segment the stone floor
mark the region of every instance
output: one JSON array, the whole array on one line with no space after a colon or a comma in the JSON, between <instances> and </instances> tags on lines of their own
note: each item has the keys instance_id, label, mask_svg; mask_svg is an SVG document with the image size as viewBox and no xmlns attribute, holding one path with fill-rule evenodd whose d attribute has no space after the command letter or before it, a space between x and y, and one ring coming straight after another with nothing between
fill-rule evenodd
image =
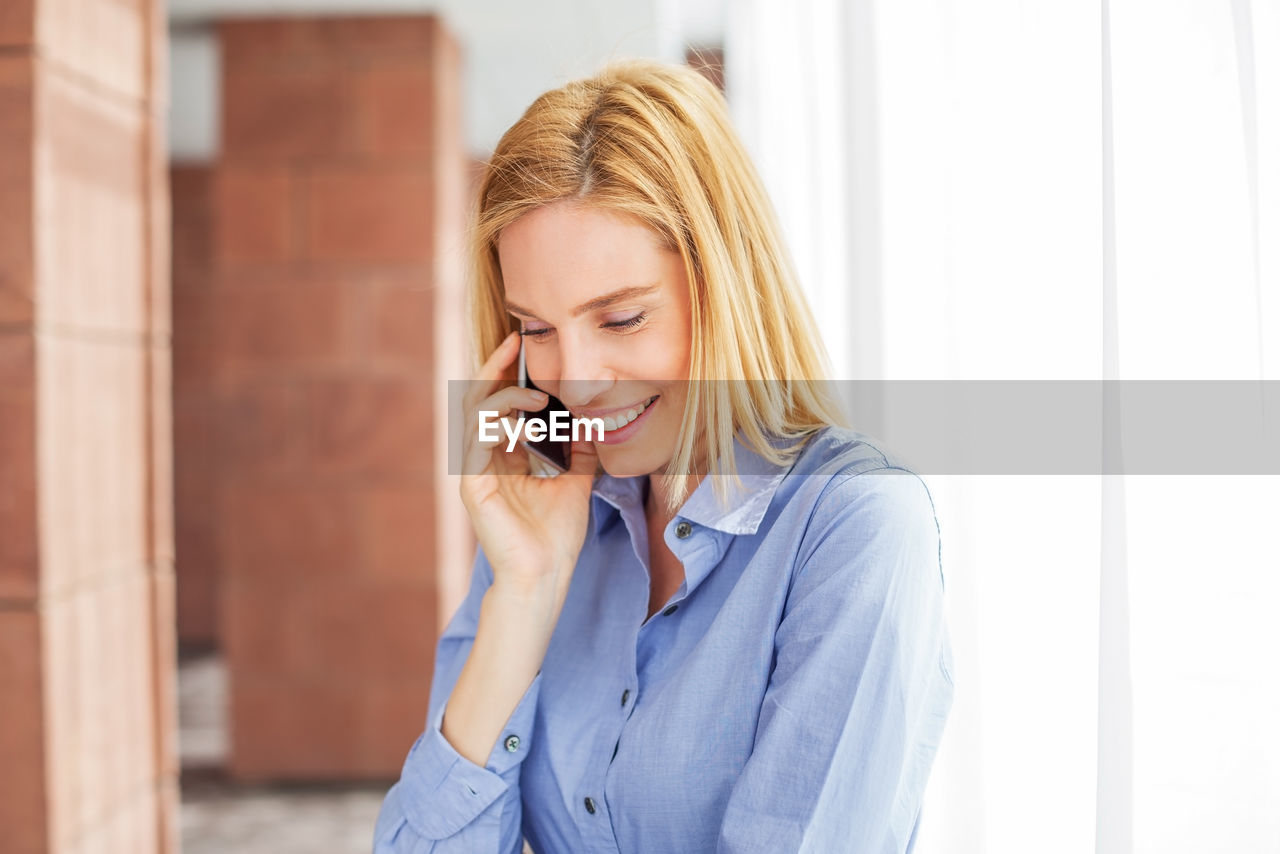
<instances>
[{"instance_id":1,"label":"stone floor","mask_svg":"<svg viewBox=\"0 0 1280 854\"><path fill-rule=\"evenodd\" d=\"M225 713L226 675L217 654L184 654L180 658L178 684L182 781L181 833L183 854L370 854L373 828L387 786L348 785L243 786L228 782L220 770L228 744Z\"/></svg>"},{"instance_id":2,"label":"stone floor","mask_svg":"<svg viewBox=\"0 0 1280 854\"><path fill-rule=\"evenodd\" d=\"M367 854L371 852L374 823L385 789L364 787L242 787L215 780L190 781L184 778L181 824L184 854L322 854Z\"/></svg>"}]
</instances>

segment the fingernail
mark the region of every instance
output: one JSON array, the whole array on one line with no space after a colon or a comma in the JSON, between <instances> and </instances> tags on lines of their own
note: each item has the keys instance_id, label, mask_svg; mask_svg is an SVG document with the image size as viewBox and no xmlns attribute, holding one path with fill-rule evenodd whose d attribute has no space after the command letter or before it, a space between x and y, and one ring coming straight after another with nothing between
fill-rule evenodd
<instances>
[{"instance_id":1,"label":"fingernail","mask_svg":"<svg viewBox=\"0 0 1280 854\"><path fill-rule=\"evenodd\" d=\"M539 390L532 390L535 399L543 403L547 402L548 397L546 393Z\"/></svg>"}]
</instances>

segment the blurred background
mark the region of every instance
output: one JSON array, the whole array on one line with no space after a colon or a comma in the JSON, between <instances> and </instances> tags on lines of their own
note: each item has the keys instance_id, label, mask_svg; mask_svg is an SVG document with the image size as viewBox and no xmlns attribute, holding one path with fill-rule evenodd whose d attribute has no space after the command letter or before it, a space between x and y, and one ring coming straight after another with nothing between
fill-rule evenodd
<instances>
[{"instance_id":1,"label":"blurred background","mask_svg":"<svg viewBox=\"0 0 1280 854\"><path fill-rule=\"evenodd\" d=\"M721 86L774 199L841 380L1280 380L1280 4L1272 0L1025 2L1018 0L472 0L0 0L0 852L41 852L368 852L380 801L425 722L434 640L460 598L474 546L445 464L447 381L466 377L461 254L471 187L495 141L539 92L637 54L697 65ZM941 523L958 694L927 797L918 854L1280 852L1279 479L1274 475L1101 474L946 475L926 472ZM1188 460L1214 454L1187 435Z\"/></svg>"}]
</instances>

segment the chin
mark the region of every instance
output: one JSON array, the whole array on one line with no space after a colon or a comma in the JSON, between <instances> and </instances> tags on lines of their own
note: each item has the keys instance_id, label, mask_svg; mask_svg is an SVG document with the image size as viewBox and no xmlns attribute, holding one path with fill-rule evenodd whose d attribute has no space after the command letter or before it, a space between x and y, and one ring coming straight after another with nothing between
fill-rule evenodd
<instances>
[{"instance_id":1,"label":"chin","mask_svg":"<svg viewBox=\"0 0 1280 854\"><path fill-rule=\"evenodd\" d=\"M651 451L646 453L638 449L625 449L597 444L596 450L600 464L606 473L615 478L643 476L661 472L670 460L670 453L665 456Z\"/></svg>"}]
</instances>

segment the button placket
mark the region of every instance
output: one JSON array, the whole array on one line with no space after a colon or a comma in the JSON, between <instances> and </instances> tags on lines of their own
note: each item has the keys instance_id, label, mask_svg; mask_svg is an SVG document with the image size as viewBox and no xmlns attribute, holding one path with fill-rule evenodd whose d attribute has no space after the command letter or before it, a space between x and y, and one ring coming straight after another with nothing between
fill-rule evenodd
<instances>
[{"instance_id":1,"label":"button placket","mask_svg":"<svg viewBox=\"0 0 1280 854\"><path fill-rule=\"evenodd\" d=\"M620 710L622 714L621 720L618 727L618 732L612 752L609 759L610 766L616 758L620 744L622 732L632 712L632 707L628 707L628 702L631 696L631 690L627 687L622 693L620 700Z\"/></svg>"}]
</instances>

